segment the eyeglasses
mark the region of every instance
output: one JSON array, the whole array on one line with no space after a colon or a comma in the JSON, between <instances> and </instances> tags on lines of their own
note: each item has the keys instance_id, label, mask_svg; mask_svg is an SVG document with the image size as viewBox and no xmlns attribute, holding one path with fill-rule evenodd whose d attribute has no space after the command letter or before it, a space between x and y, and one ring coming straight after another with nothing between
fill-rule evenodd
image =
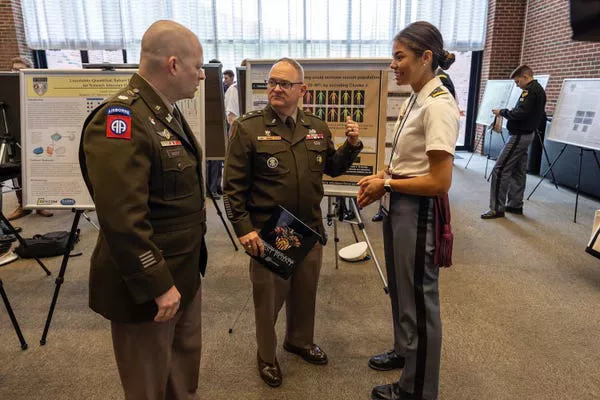
<instances>
[{"instance_id":1,"label":"eyeglasses","mask_svg":"<svg viewBox=\"0 0 600 400\"><path fill-rule=\"evenodd\" d=\"M292 88L293 85L298 84L303 84L303 82L297 82L281 81L273 79L270 79L266 81L268 87L270 88L274 88L278 85L283 89L287 90Z\"/></svg>"}]
</instances>

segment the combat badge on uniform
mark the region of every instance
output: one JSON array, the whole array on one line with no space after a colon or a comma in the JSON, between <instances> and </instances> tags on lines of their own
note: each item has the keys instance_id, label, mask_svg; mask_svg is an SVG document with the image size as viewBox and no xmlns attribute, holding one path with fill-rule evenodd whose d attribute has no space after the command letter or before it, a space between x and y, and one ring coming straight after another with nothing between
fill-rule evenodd
<instances>
[{"instance_id":1,"label":"combat badge on uniform","mask_svg":"<svg viewBox=\"0 0 600 400\"><path fill-rule=\"evenodd\" d=\"M106 121L106 138L131 139L131 121L132 113L130 108L122 106L112 106L106 109L107 120Z\"/></svg>"}]
</instances>

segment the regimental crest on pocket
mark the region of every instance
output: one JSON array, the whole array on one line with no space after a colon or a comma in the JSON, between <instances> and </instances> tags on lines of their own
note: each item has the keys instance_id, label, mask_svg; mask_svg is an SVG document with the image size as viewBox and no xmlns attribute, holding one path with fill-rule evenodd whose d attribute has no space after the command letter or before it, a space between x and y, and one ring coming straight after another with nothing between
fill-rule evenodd
<instances>
[{"instance_id":1,"label":"regimental crest on pocket","mask_svg":"<svg viewBox=\"0 0 600 400\"><path fill-rule=\"evenodd\" d=\"M269 157L267 160L267 165L270 169L274 169L278 167L279 163L278 159L275 157Z\"/></svg>"}]
</instances>

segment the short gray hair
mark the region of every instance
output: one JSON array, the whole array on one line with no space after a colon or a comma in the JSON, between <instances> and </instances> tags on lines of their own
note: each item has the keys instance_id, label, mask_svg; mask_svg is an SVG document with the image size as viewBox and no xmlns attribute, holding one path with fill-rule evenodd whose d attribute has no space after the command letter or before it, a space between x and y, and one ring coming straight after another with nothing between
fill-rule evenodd
<instances>
[{"instance_id":1,"label":"short gray hair","mask_svg":"<svg viewBox=\"0 0 600 400\"><path fill-rule=\"evenodd\" d=\"M295 60L291 58L285 57L284 57L275 61L273 65L280 63L285 63L293 67L298 73L300 77L300 81L304 82L304 70L300 63Z\"/></svg>"}]
</instances>

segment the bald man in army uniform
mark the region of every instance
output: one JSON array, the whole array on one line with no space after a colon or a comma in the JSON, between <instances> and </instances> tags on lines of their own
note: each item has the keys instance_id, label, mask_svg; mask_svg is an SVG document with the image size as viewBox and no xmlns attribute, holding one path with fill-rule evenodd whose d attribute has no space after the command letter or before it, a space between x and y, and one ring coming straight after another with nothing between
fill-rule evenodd
<instances>
[{"instance_id":1,"label":"bald man in army uniform","mask_svg":"<svg viewBox=\"0 0 600 400\"><path fill-rule=\"evenodd\" d=\"M347 142L336 151L327 125L320 119L299 109L298 105L307 89L301 65L292 59L285 58L276 62L270 71L267 83L269 105L263 110L249 113L234 122L226 160L224 194L227 213L242 246L253 256L264 253L263 243L257 232L269 218L278 205L282 205L306 224L325 236L322 223L321 202L323 196L322 173L337 177L348 169L363 147L358 137L358 125L349 119L346 123ZM316 293L322 257L322 243L316 243L290 279L284 280L253 259L250 262L250 275L253 286L258 351L257 362L260 376L269 386L276 387L282 384L282 375L276 356L277 340L274 327L284 300L287 304L287 329L283 346L286 351L297 354L311 364L327 364L327 354L313 341Z\"/></svg>"},{"instance_id":2,"label":"bald man in army uniform","mask_svg":"<svg viewBox=\"0 0 600 400\"><path fill-rule=\"evenodd\" d=\"M202 47L196 35L181 25L171 21L157 21L147 30L142 39L139 73L133 75L128 86L94 110L84 124L80 146L80 160L83 176L94 201L101 229L91 261L90 280L90 308L110 320L115 356L126 399L196 399L201 349L201 276L206 266L204 187L201 168L202 152L188 125L174 104L177 100L194 97L199 83L204 79Z\"/></svg>"}]
</instances>

